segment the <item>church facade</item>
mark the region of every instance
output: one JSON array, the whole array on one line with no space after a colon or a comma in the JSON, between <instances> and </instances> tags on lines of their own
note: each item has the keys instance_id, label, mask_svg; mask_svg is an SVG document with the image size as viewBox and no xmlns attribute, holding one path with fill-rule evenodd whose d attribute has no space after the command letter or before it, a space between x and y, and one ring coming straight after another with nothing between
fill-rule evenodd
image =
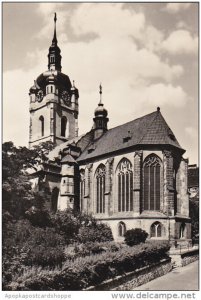
<instances>
[{"instance_id":1,"label":"church facade","mask_svg":"<svg viewBox=\"0 0 201 300\"><path fill-rule=\"evenodd\" d=\"M114 128L108 130L108 113L102 101L102 86L99 91L100 100L94 113L92 129L84 135L78 136L79 92L68 76L61 72L61 56L56 34L56 15L55 13L54 26L54 33L52 44L49 49L48 60L48 70L38 76L29 92L30 98L30 123L29 146L32 147L46 141L52 141L56 146L49 154L49 161L43 164L40 169L32 174L33 185L39 187L43 185L51 191L52 197L50 206L53 211L73 208L92 215L98 219L110 225L115 239L121 240L126 230L133 228L141 228L146 231L151 239L175 240L179 242L188 241L191 237L191 221L189 217L189 201L187 177L188 161L182 157L185 151L178 142L174 134L164 119L158 106L156 111Z\"/></svg>"}]
</instances>

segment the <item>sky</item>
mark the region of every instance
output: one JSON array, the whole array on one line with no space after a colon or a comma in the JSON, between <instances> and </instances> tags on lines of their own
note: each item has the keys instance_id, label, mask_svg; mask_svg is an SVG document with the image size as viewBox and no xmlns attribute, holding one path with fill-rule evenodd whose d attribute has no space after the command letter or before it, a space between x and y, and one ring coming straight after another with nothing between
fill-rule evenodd
<instances>
[{"instance_id":1,"label":"sky","mask_svg":"<svg viewBox=\"0 0 201 300\"><path fill-rule=\"evenodd\" d=\"M64 3L34 3L3 3L3 142L12 141L18 146L28 146L29 124L29 89L40 74L47 70L47 54L53 35L53 25L54 12L57 12L57 36L62 58L62 72L69 76L79 90L79 135L89 131L93 124L94 111L99 101L99 85L102 84L103 90L102 99L105 107L108 111L109 122L108 127L112 128L152 112L159 106L162 114L182 147L187 150L183 157L188 158L190 164L198 163L198 3Z\"/></svg>"}]
</instances>

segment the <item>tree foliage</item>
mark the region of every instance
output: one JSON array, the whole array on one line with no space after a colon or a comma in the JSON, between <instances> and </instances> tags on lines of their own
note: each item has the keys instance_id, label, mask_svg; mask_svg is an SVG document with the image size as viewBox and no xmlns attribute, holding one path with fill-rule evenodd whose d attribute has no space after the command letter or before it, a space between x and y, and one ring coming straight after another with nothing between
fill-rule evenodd
<instances>
[{"instance_id":1,"label":"tree foliage","mask_svg":"<svg viewBox=\"0 0 201 300\"><path fill-rule=\"evenodd\" d=\"M136 228L134 229L133 229L126 231L125 236L124 234L125 239L125 243L130 246L133 246L141 243L145 243L147 236L148 238L148 233L140 228Z\"/></svg>"},{"instance_id":2,"label":"tree foliage","mask_svg":"<svg viewBox=\"0 0 201 300\"><path fill-rule=\"evenodd\" d=\"M12 142L5 142L2 147L2 204L3 212L8 211L14 219L18 219L23 216L24 217L25 212L32 206L36 206L41 208L43 202L41 198L41 195L37 195L31 188L31 184L27 175L27 169L32 168L36 170L37 166L48 159L47 156L48 152L53 148L52 142L43 143L33 149L29 149L25 147L15 147Z\"/></svg>"}]
</instances>

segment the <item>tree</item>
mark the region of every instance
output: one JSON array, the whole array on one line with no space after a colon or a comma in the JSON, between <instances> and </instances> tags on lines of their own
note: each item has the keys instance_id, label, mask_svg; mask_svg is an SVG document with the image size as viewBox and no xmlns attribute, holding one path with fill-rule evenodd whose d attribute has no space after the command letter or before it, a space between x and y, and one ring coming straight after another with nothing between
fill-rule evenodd
<instances>
[{"instance_id":1,"label":"tree","mask_svg":"<svg viewBox=\"0 0 201 300\"><path fill-rule=\"evenodd\" d=\"M47 155L50 150L52 150L53 146L52 142L43 143L33 149L29 149L25 147L16 148L12 142L5 142L2 147L2 205L3 211L9 212L15 219L19 219L20 217L24 216L25 212L32 206L38 206L42 205L42 201L39 205L38 197L32 190L27 173L27 168L33 168L36 170L37 166L43 162L48 160Z\"/></svg>"}]
</instances>

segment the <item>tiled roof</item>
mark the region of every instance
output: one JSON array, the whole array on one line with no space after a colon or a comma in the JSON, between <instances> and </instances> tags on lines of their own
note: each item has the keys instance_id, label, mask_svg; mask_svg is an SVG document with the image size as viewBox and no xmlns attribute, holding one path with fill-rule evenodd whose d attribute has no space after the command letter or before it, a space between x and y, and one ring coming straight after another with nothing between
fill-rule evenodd
<instances>
[{"instance_id":1,"label":"tiled roof","mask_svg":"<svg viewBox=\"0 0 201 300\"><path fill-rule=\"evenodd\" d=\"M93 158L116 151L126 149L126 148L138 145L171 145L176 147L184 151L179 144L175 137L173 133L167 124L159 110L155 111L142 117L116 127L109 130L99 139L93 143L89 144L77 160L78 161L82 161L88 159Z\"/></svg>"},{"instance_id":2,"label":"tiled roof","mask_svg":"<svg viewBox=\"0 0 201 300\"><path fill-rule=\"evenodd\" d=\"M81 135L81 136L76 137L59 145L55 147L52 151L49 152L48 156L49 160L53 160L57 157L59 156L59 152L63 150L69 145L73 143L77 144L76 143L85 135Z\"/></svg>"}]
</instances>

